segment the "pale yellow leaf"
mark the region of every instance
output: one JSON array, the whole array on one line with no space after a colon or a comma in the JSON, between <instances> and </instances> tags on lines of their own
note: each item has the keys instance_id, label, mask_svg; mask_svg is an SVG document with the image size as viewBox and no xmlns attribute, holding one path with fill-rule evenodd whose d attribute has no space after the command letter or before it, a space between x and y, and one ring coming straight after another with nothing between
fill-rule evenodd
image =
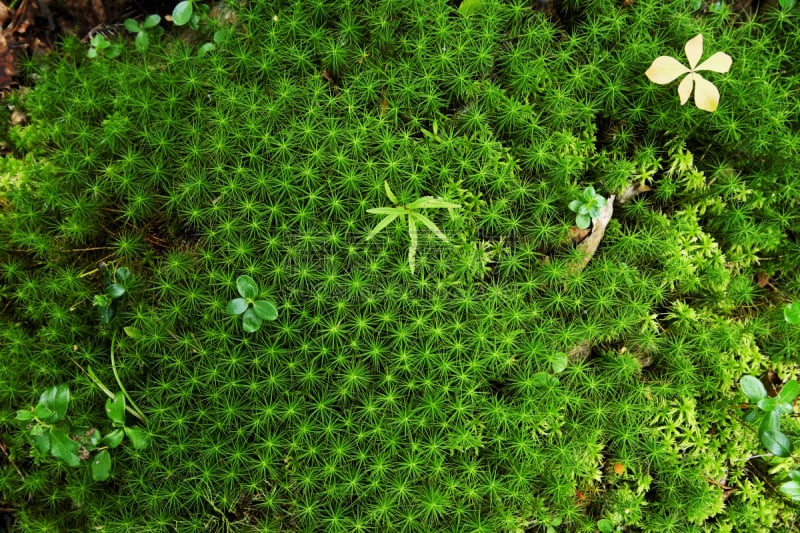
<instances>
[{"instance_id":1,"label":"pale yellow leaf","mask_svg":"<svg viewBox=\"0 0 800 533\"><path fill-rule=\"evenodd\" d=\"M710 82L699 75L695 74L695 80L696 84L695 91L695 103L697 107L708 112L712 112L716 110L718 105L720 95L716 87Z\"/></svg>"},{"instance_id":2,"label":"pale yellow leaf","mask_svg":"<svg viewBox=\"0 0 800 533\"><path fill-rule=\"evenodd\" d=\"M690 70L674 58L669 56L658 56L644 74L653 82L659 84L666 84L673 81L683 74Z\"/></svg>"},{"instance_id":3,"label":"pale yellow leaf","mask_svg":"<svg viewBox=\"0 0 800 533\"><path fill-rule=\"evenodd\" d=\"M683 79L679 85L678 90L681 105L684 105L688 100L692 92L694 84L694 74L690 73Z\"/></svg>"},{"instance_id":4,"label":"pale yellow leaf","mask_svg":"<svg viewBox=\"0 0 800 533\"><path fill-rule=\"evenodd\" d=\"M690 69L694 69L702 55L703 49L703 37L701 33L687 42L685 46L685 51L687 59L688 60Z\"/></svg>"},{"instance_id":5,"label":"pale yellow leaf","mask_svg":"<svg viewBox=\"0 0 800 533\"><path fill-rule=\"evenodd\" d=\"M695 69L696 71L707 70L720 73L724 73L728 72L732 64L732 58L727 54L723 52L717 52L709 58L704 61Z\"/></svg>"}]
</instances>

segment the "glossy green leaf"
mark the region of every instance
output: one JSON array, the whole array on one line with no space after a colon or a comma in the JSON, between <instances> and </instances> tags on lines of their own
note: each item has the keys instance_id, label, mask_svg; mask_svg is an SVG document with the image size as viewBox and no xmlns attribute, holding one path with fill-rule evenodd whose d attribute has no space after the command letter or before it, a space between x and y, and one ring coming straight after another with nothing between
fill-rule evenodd
<instances>
[{"instance_id":1,"label":"glossy green leaf","mask_svg":"<svg viewBox=\"0 0 800 533\"><path fill-rule=\"evenodd\" d=\"M462 1L457 11L462 15L467 16L477 13L482 9L483 5L483 0L462 0Z\"/></svg>"},{"instance_id":2,"label":"glossy green leaf","mask_svg":"<svg viewBox=\"0 0 800 533\"><path fill-rule=\"evenodd\" d=\"M791 441L784 433L776 430L770 430L761 434L761 442L768 451L779 457L790 457L793 448Z\"/></svg>"},{"instance_id":3,"label":"glossy green leaf","mask_svg":"<svg viewBox=\"0 0 800 533\"><path fill-rule=\"evenodd\" d=\"M800 391L800 385L796 380L792 380L784 384L779 393L778 396L779 401L784 402L791 403L797 396Z\"/></svg>"},{"instance_id":4,"label":"glossy green leaf","mask_svg":"<svg viewBox=\"0 0 800 533\"><path fill-rule=\"evenodd\" d=\"M116 278L119 283L124 283L129 280L131 276L131 272L129 268L125 267L121 267L116 270L115 275Z\"/></svg>"},{"instance_id":5,"label":"glossy green leaf","mask_svg":"<svg viewBox=\"0 0 800 533\"><path fill-rule=\"evenodd\" d=\"M769 431L778 431L780 428L780 415L774 411L770 411L765 414L759 426L759 433L762 434Z\"/></svg>"},{"instance_id":6,"label":"glossy green leaf","mask_svg":"<svg viewBox=\"0 0 800 533\"><path fill-rule=\"evenodd\" d=\"M795 469L788 472L788 475L790 479L799 483L800 483L800 470Z\"/></svg>"},{"instance_id":7,"label":"glossy green leaf","mask_svg":"<svg viewBox=\"0 0 800 533\"><path fill-rule=\"evenodd\" d=\"M136 36L135 41L135 45L136 49L140 52L144 52L148 49L149 45L149 36L147 32L141 30Z\"/></svg>"},{"instance_id":8,"label":"glossy green leaf","mask_svg":"<svg viewBox=\"0 0 800 533\"><path fill-rule=\"evenodd\" d=\"M743 417L743 420L748 423L753 421L757 418L758 410L755 408L749 408L745 413Z\"/></svg>"},{"instance_id":9,"label":"glossy green leaf","mask_svg":"<svg viewBox=\"0 0 800 533\"><path fill-rule=\"evenodd\" d=\"M800 501L800 482L796 481L791 481L781 484L779 488L781 493L792 500L796 501Z\"/></svg>"},{"instance_id":10,"label":"glossy green leaf","mask_svg":"<svg viewBox=\"0 0 800 533\"><path fill-rule=\"evenodd\" d=\"M173 10L172 14L173 22L176 26L181 26L187 24L191 20L193 13L193 9L191 1L185 0L178 3Z\"/></svg>"},{"instance_id":11,"label":"glossy green leaf","mask_svg":"<svg viewBox=\"0 0 800 533\"><path fill-rule=\"evenodd\" d=\"M742 391L752 403L756 403L767 397L767 392L761 381L757 378L751 375L744 375L740 380L740 387Z\"/></svg>"},{"instance_id":12,"label":"glossy green leaf","mask_svg":"<svg viewBox=\"0 0 800 533\"><path fill-rule=\"evenodd\" d=\"M124 426L126 420L125 409L125 399L122 392L116 392L114 400L107 399L105 405L105 410L107 415L111 420L115 426Z\"/></svg>"},{"instance_id":13,"label":"glossy green leaf","mask_svg":"<svg viewBox=\"0 0 800 533\"><path fill-rule=\"evenodd\" d=\"M120 297L125 294L126 290L121 284L114 283L106 287L105 292L108 297L112 299L116 299Z\"/></svg>"},{"instance_id":14,"label":"glossy green leaf","mask_svg":"<svg viewBox=\"0 0 800 533\"><path fill-rule=\"evenodd\" d=\"M156 26L160 23L161 17L157 14L152 14L145 18L142 24L142 28L148 29Z\"/></svg>"},{"instance_id":15,"label":"glossy green leaf","mask_svg":"<svg viewBox=\"0 0 800 533\"><path fill-rule=\"evenodd\" d=\"M45 431L41 426L37 426L32 428L30 433L35 447L37 450L44 454L49 453L51 445L50 440L50 434L49 430Z\"/></svg>"},{"instance_id":16,"label":"glossy green leaf","mask_svg":"<svg viewBox=\"0 0 800 533\"><path fill-rule=\"evenodd\" d=\"M114 448L118 447L122 441L124 437L124 433L122 429L116 429L104 436L103 440L109 447Z\"/></svg>"},{"instance_id":17,"label":"glossy green leaf","mask_svg":"<svg viewBox=\"0 0 800 533\"><path fill-rule=\"evenodd\" d=\"M104 481L109 478L111 467L111 457L107 450L102 450L92 458L91 471L93 480L98 481Z\"/></svg>"},{"instance_id":18,"label":"glossy green leaf","mask_svg":"<svg viewBox=\"0 0 800 533\"><path fill-rule=\"evenodd\" d=\"M254 280L250 276L244 275L240 275L237 280L237 288L240 295L244 298L248 298L252 299L258 297L258 288Z\"/></svg>"},{"instance_id":19,"label":"glossy green leaf","mask_svg":"<svg viewBox=\"0 0 800 533\"><path fill-rule=\"evenodd\" d=\"M569 207L570 210L577 213L580 209L583 204L580 200L574 200L570 202Z\"/></svg>"},{"instance_id":20,"label":"glossy green leaf","mask_svg":"<svg viewBox=\"0 0 800 533\"><path fill-rule=\"evenodd\" d=\"M78 466L80 460L77 454L79 447L78 443L70 439L68 435L63 431L58 429L50 429L50 442L51 446L50 451L51 455L63 461L69 466L73 467Z\"/></svg>"},{"instance_id":21,"label":"glossy green leaf","mask_svg":"<svg viewBox=\"0 0 800 533\"><path fill-rule=\"evenodd\" d=\"M245 332L251 333L257 331L260 327L262 323L262 319L257 316L252 308L248 308L243 315L243 328Z\"/></svg>"},{"instance_id":22,"label":"glossy green leaf","mask_svg":"<svg viewBox=\"0 0 800 533\"><path fill-rule=\"evenodd\" d=\"M272 302L264 300L258 300L254 303L253 310L257 317L263 320L268 320L272 321L277 319L278 313L276 306Z\"/></svg>"},{"instance_id":23,"label":"glossy green leaf","mask_svg":"<svg viewBox=\"0 0 800 533\"><path fill-rule=\"evenodd\" d=\"M34 412L35 417L45 422L49 419L54 415L53 411L44 405L40 403L35 407Z\"/></svg>"},{"instance_id":24,"label":"glossy green leaf","mask_svg":"<svg viewBox=\"0 0 800 533\"><path fill-rule=\"evenodd\" d=\"M758 408L763 411L768 412L774 410L776 405L776 398L763 398L757 402Z\"/></svg>"},{"instance_id":25,"label":"glossy green leaf","mask_svg":"<svg viewBox=\"0 0 800 533\"><path fill-rule=\"evenodd\" d=\"M122 51L121 47L117 45L112 45L109 49L105 54L108 58L114 58L120 55Z\"/></svg>"},{"instance_id":26,"label":"glossy green leaf","mask_svg":"<svg viewBox=\"0 0 800 533\"><path fill-rule=\"evenodd\" d=\"M33 412L29 410L18 410L16 414L16 420L24 421L28 421L33 420L34 416L35 416Z\"/></svg>"},{"instance_id":27,"label":"glossy green leaf","mask_svg":"<svg viewBox=\"0 0 800 533\"><path fill-rule=\"evenodd\" d=\"M141 28L136 20L129 18L124 20L124 26L129 32L134 33L140 32Z\"/></svg>"},{"instance_id":28,"label":"glossy green leaf","mask_svg":"<svg viewBox=\"0 0 800 533\"><path fill-rule=\"evenodd\" d=\"M234 315L239 315L243 313L247 310L249 304L247 302L244 298L236 298L228 303L226 307L226 313Z\"/></svg>"},{"instance_id":29,"label":"glossy green leaf","mask_svg":"<svg viewBox=\"0 0 800 533\"><path fill-rule=\"evenodd\" d=\"M800 302L795 302L784 305L784 315L785 321L791 324L800 324Z\"/></svg>"},{"instance_id":30,"label":"glossy green leaf","mask_svg":"<svg viewBox=\"0 0 800 533\"><path fill-rule=\"evenodd\" d=\"M43 392L40 398L39 403L52 411L52 416L44 421L53 422L61 420L66 416L70 395L68 385L62 384L50 388ZM44 420L43 416L39 418Z\"/></svg>"},{"instance_id":31,"label":"glossy green leaf","mask_svg":"<svg viewBox=\"0 0 800 533\"><path fill-rule=\"evenodd\" d=\"M146 448L148 444L148 438L145 432L138 428L132 427L125 427L124 429L125 433L131 441L134 448L140 450Z\"/></svg>"},{"instance_id":32,"label":"glossy green leaf","mask_svg":"<svg viewBox=\"0 0 800 533\"><path fill-rule=\"evenodd\" d=\"M597 522L597 526L599 530L603 533L612 533L614 529L613 522L607 519L602 519Z\"/></svg>"}]
</instances>

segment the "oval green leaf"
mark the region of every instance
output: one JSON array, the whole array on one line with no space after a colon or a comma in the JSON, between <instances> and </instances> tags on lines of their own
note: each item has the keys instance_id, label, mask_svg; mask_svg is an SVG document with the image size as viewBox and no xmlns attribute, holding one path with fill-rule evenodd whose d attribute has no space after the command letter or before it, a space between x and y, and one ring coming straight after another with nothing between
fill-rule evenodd
<instances>
[{"instance_id":1,"label":"oval green leaf","mask_svg":"<svg viewBox=\"0 0 800 533\"><path fill-rule=\"evenodd\" d=\"M172 16L173 22L176 26L181 26L187 24L192 17L193 11L191 0L185 0L178 3L173 10Z\"/></svg>"},{"instance_id":2,"label":"oval green leaf","mask_svg":"<svg viewBox=\"0 0 800 533\"><path fill-rule=\"evenodd\" d=\"M761 442L768 451L779 457L790 457L793 448L791 440L782 432L775 430L770 430L761 434Z\"/></svg>"},{"instance_id":3,"label":"oval green leaf","mask_svg":"<svg viewBox=\"0 0 800 533\"><path fill-rule=\"evenodd\" d=\"M149 46L149 37L146 31L142 31L137 34L135 41L135 46L138 52L145 52Z\"/></svg>"},{"instance_id":4,"label":"oval green leaf","mask_svg":"<svg viewBox=\"0 0 800 533\"><path fill-rule=\"evenodd\" d=\"M118 447L124 438L124 434L122 429L116 429L106 435L103 440L109 447L114 448Z\"/></svg>"},{"instance_id":5,"label":"oval green leaf","mask_svg":"<svg viewBox=\"0 0 800 533\"><path fill-rule=\"evenodd\" d=\"M784 317L786 322L793 325L800 324L800 302L795 302L784 305Z\"/></svg>"},{"instance_id":6,"label":"oval green leaf","mask_svg":"<svg viewBox=\"0 0 800 533\"><path fill-rule=\"evenodd\" d=\"M51 419L46 421L53 422L61 420L66 416L67 409L70 396L69 389L66 384L55 386L43 392L40 398L39 403L49 409L53 414Z\"/></svg>"},{"instance_id":7,"label":"oval green leaf","mask_svg":"<svg viewBox=\"0 0 800 533\"><path fill-rule=\"evenodd\" d=\"M109 298L114 299L120 298L126 292L124 287L119 284L115 283L106 287L105 293Z\"/></svg>"},{"instance_id":8,"label":"oval green leaf","mask_svg":"<svg viewBox=\"0 0 800 533\"><path fill-rule=\"evenodd\" d=\"M51 447L50 436L50 432L43 432L41 426L37 426L31 430L31 434L33 441L34 445L41 453L45 454L49 452Z\"/></svg>"},{"instance_id":9,"label":"oval green leaf","mask_svg":"<svg viewBox=\"0 0 800 533\"><path fill-rule=\"evenodd\" d=\"M248 304L245 299L241 298L236 298L228 303L226 307L226 312L233 315L239 315L245 312L248 308Z\"/></svg>"},{"instance_id":10,"label":"oval green leaf","mask_svg":"<svg viewBox=\"0 0 800 533\"><path fill-rule=\"evenodd\" d=\"M765 388L759 379L751 375L744 375L740 380L740 387L743 393L749 398L752 403L756 403L768 396Z\"/></svg>"},{"instance_id":11,"label":"oval green leaf","mask_svg":"<svg viewBox=\"0 0 800 533\"><path fill-rule=\"evenodd\" d=\"M780 492L792 500L796 501L800 501L800 482L795 481L791 481L781 485L779 488Z\"/></svg>"},{"instance_id":12,"label":"oval green leaf","mask_svg":"<svg viewBox=\"0 0 800 533\"><path fill-rule=\"evenodd\" d=\"M115 273L116 278L118 282L123 283L129 280L131 276L130 269L126 267L122 267L117 269Z\"/></svg>"},{"instance_id":13,"label":"oval green leaf","mask_svg":"<svg viewBox=\"0 0 800 533\"><path fill-rule=\"evenodd\" d=\"M103 481L107 480L110 474L111 464L111 460L110 455L107 450L103 450L96 454L92 460L92 464L91 468L93 481Z\"/></svg>"},{"instance_id":14,"label":"oval green leaf","mask_svg":"<svg viewBox=\"0 0 800 533\"><path fill-rule=\"evenodd\" d=\"M792 380L783 385L778 395L778 399L782 402L791 403L797 396L800 391L800 385L796 380Z\"/></svg>"},{"instance_id":15,"label":"oval green leaf","mask_svg":"<svg viewBox=\"0 0 800 533\"><path fill-rule=\"evenodd\" d=\"M126 417L125 412L125 400L124 396L121 392L117 392L113 401L110 398L106 400L105 409L107 415L111 420L115 426L124 426Z\"/></svg>"},{"instance_id":16,"label":"oval green leaf","mask_svg":"<svg viewBox=\"0 0 800 533\"><path fill-rule=\"evenodd\" d=\"M18 410L16 414L16 420L25 421L29 421L33 419L34 418L34 414L32 411L28 410Z\"/></svg>"},{"instance_id":17,"label":"oval green leaf","mask_svg":"<svg viewBox=\"0 0 800 533\"><path fill-rule=\"evenodd\" d=\"M142 28L148 29L154 27L159 24L161 19L158 14L152 14L145 18L142 24Z\"/></svg>"},{"instance_id":18,"label":"oval green leaf","mask_svg":"<svg viewBox=\"0 0 800 533\"><path fill-rule=\"evenodd\" d=\"M258 297L258 288L254 280L250 276L244 275L240 275L237 280L237 288L240 295L244 298L248 298L252 299Z\"/></svg>"},{"instance_id":19,"label":"oval green leaf","mask_svg":"<svg viewBox=\"0 0 800 533\"><path fill-rule=\"evenodd\" d=\"M264 320L268 320L272 321L277 319L278 313L276 306L272 302L264 300L259 300L254 303L253 309L258 318Z\"/></svg>"},{"instance_id":20,"label":"oval green leaf","mask_svg":"<svg viewBox=\"0 0 800 533\"><path fill-rule=\"evenodd\" d=\"M141 31L141 29L137 21L133 19L129 18L124 20L124 25L125 29L132 33L136 33L140 31Z\"/></svg>"},{"instance_id":21,"label":"oval green leaf","mask_svg":"<svg viewBox=\"0 0 800 533\"><path fill-rule=\"evenodd\" d=\"M133 427L124 427L125 434L129 437L134 448L140 450L146 448L148 444L148 439L146 433L141 430L141 429Z\"/></svg>"},{"instance_id":22,"label":"oval green leaf","mask_svg":"<svg viewBox=\"0 0 800 533\"><path fill-rule=\"evenodd\" d=\"M262 323L262 319L257 316L252 308L248 308L243 315L243 328L245 332L251 333L257 331L260 327Z\"/></svg>"},{"instance_id":23,"label":"oval green leaf","mask_svg":"<svg viewBox=\"0 0 800 533\"><path fill-rule=\"evenodd\" d=\"M778 413L774 411L770 411L765 414L759 426L759 433L762 434L769 431L779 431L780 427L780 417Z\"/></svg>"},{"instance_id":24,"label":"oval green leaf","mask_svg":"<svg viewBox=\"0 0 800 533\"><path fill-rule=\"evenodd\" d=\"M66 433L57 429L50 429L50 453L55 457L65 462L68 466L75 467L81 462L77 454L79 447L78 443L70 439Z\"/></svg>"},{"instance_id":25,"label":"oval green leaf","mask_svg":"<svg viewBox=\"0 0 800 533\"><path fill-rule=\"evenodd\" d=\"M578 214L576 217L576 224L578 228L582 229L586 229L589 227L591 220L589 216L585 214Z\"/></svg>"}]
</instances>

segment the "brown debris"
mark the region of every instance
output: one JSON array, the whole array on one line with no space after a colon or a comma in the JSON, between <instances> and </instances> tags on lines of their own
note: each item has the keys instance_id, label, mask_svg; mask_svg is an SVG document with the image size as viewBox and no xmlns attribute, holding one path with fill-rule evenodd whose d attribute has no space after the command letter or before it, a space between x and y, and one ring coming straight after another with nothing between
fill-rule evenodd
<instances>
[{"instance_id":1,"label":"brown debris","mask_svg":"<svg viewBox=\"0 0 800 533\"><path fill-rule=\"evenodd\" d=\"M639 194L653 190L649 186L642 184L638 183L630 185L619 197L617 201L621 204L624 204L630 199Z\"/></svg>"},{"instance_id":2,"label":"brown debris","mask_svg":"<svg viewBox=\"0 0 800 533\"><path fill-rule=\"evenodd\" d=\"M596 251L604 235L607 226L610 221L613 214L613 205L615 198L614 194L607 199L606 204L600 211L599 217L593 220L593 225L591 234L578 245L578 250L582 251L582 259L571 266L571 273L574 274L583 270L592 258Z\"/></svg>"}]
</instances>

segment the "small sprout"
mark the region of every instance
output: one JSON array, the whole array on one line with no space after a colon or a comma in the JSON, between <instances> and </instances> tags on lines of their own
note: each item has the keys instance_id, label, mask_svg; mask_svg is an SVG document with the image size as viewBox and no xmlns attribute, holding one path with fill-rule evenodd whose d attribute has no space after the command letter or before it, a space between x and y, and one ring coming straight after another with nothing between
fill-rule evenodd
<instances>
[{"instance_id":1,"label":"small sprout","mask_svg":"<svg viewBox=\"0 0 800 533\"><path fill-rule=\"evenodd\" d=\"M146 51L149 46L149 42L151 31L148 30L161 29L158 26L161 20L159 14L148 15L140 25L138 21L129 18L124 21L125 28L132 33L136 33L135 43L136 49L140 52Z\"/></svg>"},{"instance_id":2,"label":"small sprout","mask_svg":"<svg viewBox=\"0 0 800 533\"><path fill-rule=\"evenodd\" d=\"M231 300L226 307L226 311L230 314L235 315L243 315L243 327L246 332L251 333L257 331L265 320L276 320L278 315L277 308L273 302L266 300L256 300L260 292L254 280L250 277L246 275L240 275L237 280L237 289L241 297Z\"/></svg>"},{"instance_id":3,"label":"small sprout","mask_svg":"<svg viewBox=\"0 0 800 533\"><path fill-rule=\"evenodd\" d=\"M687 74L678 86L681 105L686 104L694 88L694 100L697 107L710 113L717 109L720 95L716 87L696 72L705 70L721 73L727 73L732 63L731 57L725 53L719 51L698 65L697 64L703 54L703 37L701 33L685 44L685 51L689 64L688 68L671 56L661 56L655 59L645 74L653 82L659 84L668 84L675 80L683 74Z\"/></svg>"},{"instance_id":4,"label":"small sprout","mask_svg":"<svg viewBox=\"0 0 800 533\"><path fill-rule=\"evenodd\" d=\"M606 204L606 199L602 196L596 193L594 188L590 186L585 189L580 199L573 200L569 205L569 209L576 213L576 224L579 229L588 229L592 220L600 217L600 211Z\"/></svg>"},{"instance_id":5,"label":"small sprout","mask_svg":"<svg viewBox=\"0 0 800 533\"><path fill-rule=\"evenodd\" d=\"M106 40L104 36L98 33L93 36L90 41L90 47L87 53L87 57L93 59L101 55L104 55L109 58L114 58L120 55L122 49L120 45L111 43L110 41Z\"/></svg>"}]
</instances>

